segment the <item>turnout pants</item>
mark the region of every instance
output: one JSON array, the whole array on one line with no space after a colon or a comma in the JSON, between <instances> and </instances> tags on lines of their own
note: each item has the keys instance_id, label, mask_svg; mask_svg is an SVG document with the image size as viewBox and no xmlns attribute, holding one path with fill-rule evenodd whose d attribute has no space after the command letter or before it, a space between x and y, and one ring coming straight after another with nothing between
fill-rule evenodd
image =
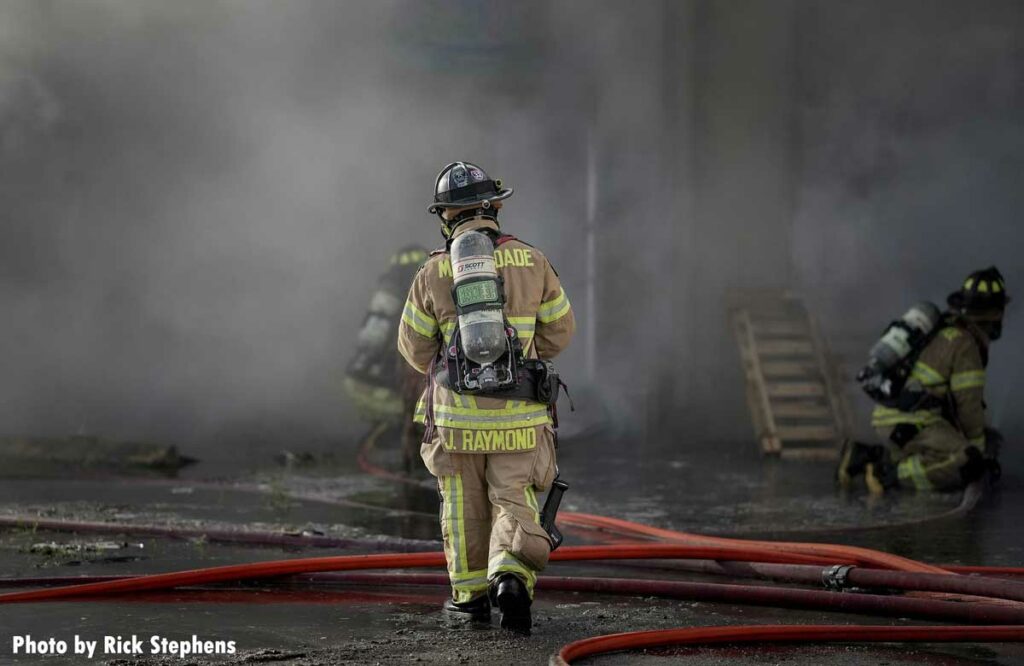
<instances>
[{"instance_id":1,"label":"turnout pants","mask_svg":"<svg viewBox=\"0 0 1024 666\"><path fill-rule=\"evenodd\" d=\"M919 490L953 490L963 486L961 469L968 461L967 448L973 445L955 428L948 422L943 420L925 427L902 448L891 445L894 461L897 465L900 487ZM877 428L878 434L887 442L891 442L890 437L893 427Z\"/></svg>"},{"instance_id":2,"label":"turnout pants","mask_svg":"<svg viewBox=\"0 0 1024 666\"><path fill-rule=\"evenodd\" d=\"M448 569L454 600L462 604L486 593L490 582L505 573L515 574L523 581L532 598L537 573L545 569L550 552L550 541L540 522L537 493L547 490L554 478L556 466L552 432L543 427L534 450L504 453L458 453L446 451L438 438L421 446L421 454L428 469L437 478L440 497L440 520Z\"/></svg>"}]
</instances>

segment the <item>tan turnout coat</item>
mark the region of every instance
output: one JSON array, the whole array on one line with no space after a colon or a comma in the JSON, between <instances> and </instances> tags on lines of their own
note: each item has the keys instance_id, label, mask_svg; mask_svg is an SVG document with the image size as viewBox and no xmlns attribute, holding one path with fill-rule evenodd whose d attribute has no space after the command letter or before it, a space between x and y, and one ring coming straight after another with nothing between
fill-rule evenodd
<instances>
[{"instance_id":1,"label":"tan turnout coat","mask_svg":"<svg viewBox=\"0 0 1024 666\"><path fill-rule=\"evenodd\" d=\"M453 453L486 454L534 450L539 440L551 437L551 420L546 406L537 402L458 394L435 384L426 391L417 408L416 420L424 422L430 409L435 431L434 440L441 450ZM542 252L518 240L509 240L495 249L496 268L503 278L506 299L505 314L518 333L528 358L552 359L567 346L575 328L574 314L556 273ZM414 278L403 313L398 335L398 350L413 368L426 374L443 345L449 342L456 326L456 310L451 294L453 280L449 253L439 252L430 257ZM484 228L498 229L493 221L478 217L461 225L454 235ZM425 401L428 393L432 397L430 406Z\"/></svg>"}]
</instances>

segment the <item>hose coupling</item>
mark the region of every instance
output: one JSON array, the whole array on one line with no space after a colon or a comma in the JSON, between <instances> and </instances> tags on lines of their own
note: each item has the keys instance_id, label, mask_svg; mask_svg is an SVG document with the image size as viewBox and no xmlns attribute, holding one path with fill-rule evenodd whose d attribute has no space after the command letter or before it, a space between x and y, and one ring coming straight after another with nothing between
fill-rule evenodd
<instances>
[{"instance_id":1,"label":"hose coupling","mask_svg":"<svg viewBox=\"0 0 1024 666\"><path fill-rule=\"evenodd\" d=\"M832 591L844 591L850 587L849 578L849 574L855 567L852 565L835 565L822 570L822 582L825 588Z\"/></svg>"}]
</instances>

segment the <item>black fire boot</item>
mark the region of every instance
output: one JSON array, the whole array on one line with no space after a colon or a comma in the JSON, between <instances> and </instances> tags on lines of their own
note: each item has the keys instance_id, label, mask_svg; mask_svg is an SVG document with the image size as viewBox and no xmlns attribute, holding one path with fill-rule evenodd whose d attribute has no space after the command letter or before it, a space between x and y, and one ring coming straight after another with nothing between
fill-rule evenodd
<instances>
[{"instance_id":1,"label":"black fire boot","mask_svg":"<svg viewBox=\"0 0 1024 666\"><path fill-rule=\"evenodd\" d=\"M870 445L848 439L844 444L840 456L840 462L836 470L835 479L843 490L850 490L859 476L864 475L868 490L873 494L882 494L888 489L898 485L897 471L886 448L881 445Z\"/></svg>"},{"instance_id":2,"label":"black fire boot","mask_svg":"<svg viewBox=\"0 0 1024 666\"><path fill-rule=\"evenodd\" d=\"M990 464L985 459L977 447L971 446L966 449L967 461L960 470L962 485L966 486L975 481L982 478L986 473L990 471Z\"/></svg>"},{"instance_id":3,"label":"black fire boot","mask_svg":"<svg viewBox=\"0 0 1024 666\"><path fill-rule=\"evenodd\" d=\"M483 595L467 602L458 603L450 598L445 601L443 607L443 611L450 617L462 619L469 621L485 623L490 622L491 615L490 611L491 605L487 595Z\"/></svg>"},{"instance_id":4,"label":"black fire boot","mask_svg":"<svg viewBox=\"0 0 1024 666\"><path fill-rule=\"evenodd\" d=\"M532 625L532 621L530 608L532 601L524 583L515 574L504 574L492 583L490 591L492 599L501 611L500 626L504 629L529 636Z\"/></svg>"}]
</instances>

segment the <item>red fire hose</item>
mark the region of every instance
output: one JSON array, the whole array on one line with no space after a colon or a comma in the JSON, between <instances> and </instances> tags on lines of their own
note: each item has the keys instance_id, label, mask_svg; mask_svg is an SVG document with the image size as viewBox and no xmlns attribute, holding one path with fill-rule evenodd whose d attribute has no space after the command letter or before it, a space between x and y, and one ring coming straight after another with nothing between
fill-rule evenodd
<instances>
[{"instance_id":1,"label":"red fire hose","mask_svg":"<svg viewBox=\"0 0 1024 666\"><path fill-rule=\"evenodd\" d=\"M823 591L759 585L745 585L636 579L544 576L538 579L538 588L544 590L683 599L697 601L791 607L832 612L844 612L985 624L1024 624L1024 609L980 603L969 604L887 595L862 594L839 594ZM377 587L388 585L414 585L449 586L448 576L440 574L399 573L372 573L309 574L301 577L302 582L358 584ZM65 592L49 600L73 598L100 599L102 594L134 592L149 593L166 589L165 585L153 586L144 578L106 578L89 585L76 586L84 592L73 596ZM193 577L190 582L183 582L178 586L199 587L205 592L210 589ZM207 569L206 584L217 580ZM237 589L219 591L236 595ZM114 582L123 583L119 589L114 589ZM211 598L208 593L200 599L207 600ZM61 588L67 592L76 588ZM918 589L909 585L908 590Z\"/></svg>"},{"instance_id":2,"label":"red fire hose","mask_svg":"<svg viewBox=\"0 0 1024 666\"><path fill-rule=\"evenodd\" d=\"M885 627L740 627L637 632L585 639L568 645L552 658L552 664L567 664L575 658L626 649L636 649L661 645L724 642L858 640L864 641L885 640L925 641L941 639L947 641L1024 640L1024 630L1016 627L958 627L952 629ZM563 512L559 520L563 524L604 530L636 538L654 539L665 542L726 546L751 547L761 552L780 551L854 561L884 569L929 574L934 578L957 578L951 570L868 549L828 544L750 541L690 534L646 526L614 518L577 513ZM359 462L365 471L376 475L380 470L369 463L367 453L376 438L371 436L361 449ZM948 586L931 579L932 587L949 589L962 587L960 580ZM978 488L973 488L970 507L977 503ZM981 587L990 592L997 582L987 582ZM1001 573L1015 573L1023 570L1014 568ZM944 603L930 600L923 603Z\"/></svg>"},{"instance_id":3,"label":"red fire hose","mask_svg":"<svg viewBox=\"0 0 1024 666\"><path fill-rule=\"evenodd\" d=\"M760 626L749 626L685 628L681 629L622 633L584 639L566 645L550 662L552 666L566 666L575 660L599 654L666 646L690 645L772 643L871 642L1016 642L1024 640L1024 628L1015 626L995 626L981 627L959 626L929 627L885 627L830 625L796 626L782 625Z\"/></svg>"},{"instance_id":4,"label":"red fire hose","mask_svg":"<svg viewBox=\"0 0 1024 666\"><path fill-rule=\"evenodd\" d=\"M949 570L870 549L828 544L748 541L675 532L608 517L563 513L565 523L648 540L633 544L563 548L551 555L554 561L669 558L717 561L721 567L745 566L738 562L750 562L750 570L770 575L772 565L813 565L820 578L822 565L863 565L874 569L847 569L844 580L869 587L950 592L986 597L994 603L953 603L936 599L828 592L767 586L711 584L655 580L541 577L541 588L774 605L1006 625L1024 624L1024 610L1018 605L997 605L999 599L1020 600L1023 587L989 579L955 576ZM672 645L764 642L879 641L1024 641L1024 628L1017 626L945 627L775 626L694 628L629 633L585 639L565 646L551 662L565 665L578 658L614 651ZM165 590L180 587L319 572L444 566L443 553L402 553L298 559L219 567L1 594L0 603L95 598L106 595ZM350 581L386 581L425 584L446 584L446 577L435 574L346 574ZM1021 574L1018 568L983 568L986 573ZM807 579L809 571L798 566L789 570L787 575Z\"/></svg>"},{"instance_id":5,"label":"red fire hose","mask_svg":"<svg viewBox=\"0 0 1024 666\"><path fill-rule=\"evenodd\" d=\"M64 587L0 594L0 604L101 596L128 592L162 590L184 586L273 577L292 574L367 569L434 567L445 566L444 553L435 552L307 558L225 566ZM673 558L716 559L743 561L751 560L801 564L822 563L821 559L806 555L775 552L764 553L740 548L703 547L668 544L624 545L567 547L552 553L552 561L581 561L601 559L644 559L664 557Z\"/></svg>"}]
</instances>

